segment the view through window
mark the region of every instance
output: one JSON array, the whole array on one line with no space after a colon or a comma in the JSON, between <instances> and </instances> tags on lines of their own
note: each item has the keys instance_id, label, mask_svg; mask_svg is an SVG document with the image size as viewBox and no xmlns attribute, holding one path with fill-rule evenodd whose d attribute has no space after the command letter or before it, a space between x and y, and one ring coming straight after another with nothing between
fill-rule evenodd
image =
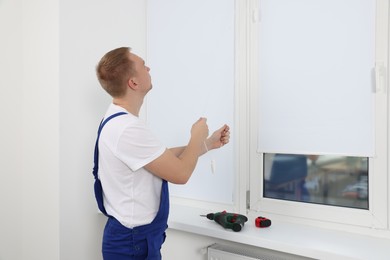
<instances>
[{"instance_id":1,"label":"view through window","mask_svg":"<svg viewBox=\"0 0 390 260\"><path fill-rule=\"evenodd\" d=\"M283 154L274 154L268 153L264 155L264 198L270 198L312 203L363 209L368 209L368 157L356 157L325 155L305 155Z\"/></svg>"}]
</instances>

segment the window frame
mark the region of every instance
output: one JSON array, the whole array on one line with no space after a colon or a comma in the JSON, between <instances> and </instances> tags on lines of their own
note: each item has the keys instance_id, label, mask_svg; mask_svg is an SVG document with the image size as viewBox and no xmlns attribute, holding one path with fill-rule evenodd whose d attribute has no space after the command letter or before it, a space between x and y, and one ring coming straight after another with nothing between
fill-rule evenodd
<instances>
[{"instance_id":1,"label":"window frame","mask_svg":"<svg viewBox=\"0 0 390 260\"><path fill-rule=\"evenodd\" d=\"M249 76L249 89L243 90L248 98L249 104L249 119L251 123L248 130L249 134L249 175L248 186L249 194L248 213L253 214L261 213L280 218L300 222L326 223L332 226L336 225L342 228L349 228L353 226L366 228L387 229L389 211L388 204L389 198L388 193L387 162L389 157L388 150L388 117L389 113L387 84L389 48L389 4L387 0L376 0L376 69L376 82L382 81L382 85L377 85L375 90L375 155L369 158L369 209L357 209L290 201L263 198L263 154L257 152L258 117L257 96L257 66L258 26L261 13L258 0L250 0L248 6L252 15L247 22L249 34L247 38L247 52ZM259 19L255 19L256 15Z\"/></svg>"}]
</instances>

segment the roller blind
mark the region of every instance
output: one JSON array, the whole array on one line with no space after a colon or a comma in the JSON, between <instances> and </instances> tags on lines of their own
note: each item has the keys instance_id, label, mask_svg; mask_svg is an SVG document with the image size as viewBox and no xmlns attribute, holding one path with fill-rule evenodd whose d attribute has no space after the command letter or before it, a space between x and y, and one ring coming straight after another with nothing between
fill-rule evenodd
<instances>
[{"instance_id":1,"label":"roller blind","mask_svg":"<svg viewBox=\"0 0 390 260\"><path fill-rule=\"evenodd\" d=\"M312 154L332 154L362 156L372 156L374 152L374 96L372 84L372 70L375 64L375 0L260 0L259 48L259 121L258 152Z\"/></svg>"},{"instance_id":2,"label":"roller blind","mask_svg":"<svg viewBox=\"0 0 390 260\"><path fill-rule=\"evenodd\" d=\"M233 128L234 124L234 13L234 0L148 0L147 15L147 63L151 69L153 88L147 97L147 118L149 124L155 132L168 147L182 146L188 143L192 124L201 117L206 117L211 134L215 130L226 123ZM177 197L229 204L233 204L234 182L234 141L220 149L211 151L199 159L198 164L189 182L185 185L170 185L170 194ZM215 161L215 172L211 172L211 160Z\"/></svg>"}]
</instances>

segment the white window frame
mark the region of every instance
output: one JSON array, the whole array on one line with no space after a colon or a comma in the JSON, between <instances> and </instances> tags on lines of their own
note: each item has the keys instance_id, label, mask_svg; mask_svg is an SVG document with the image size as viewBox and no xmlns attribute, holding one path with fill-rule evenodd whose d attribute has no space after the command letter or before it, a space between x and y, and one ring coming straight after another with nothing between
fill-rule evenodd
<instances>
[{"instance_id":1,"label":"white window frame","mask_svg":"<svg viewBox=\"0 0 390 260\"><path fill-rule=\"evenodd\" d=\"M246 38L246 61L248 84L246 88L241 88L239 96L247 98L249 105L239 107L239 114L245 115L249 123L245 123L248 129L241 131L241 135L248 134L248 159L239 160L240 162L249 160L249 179L245 181L250 192L248 210L248 214L263 214L277 218L305 223L319 223L323 226L336 226L340 228L350 230L352 226L358 228L388 229L388 223L389 209L388 205L389 199L388 191L389 183L387 176L388 171L387 164L389 157L388 150L389 114L387 81L388 69L389 45L388 37L389 33L389 0L376 0L376 65L375 124L375 156L369 159L369 210L356 209L279 200L264 198L262 185L263 175L263 155L257 152L258 117L257 112L257 62L258 52L257 47L258 25L261 20L259 8L259 0L249 0L246 6L247 19L246 23L248 27ZM242 141L246 141L244 136L241 136Z\"/></svg>"}]
</instances>

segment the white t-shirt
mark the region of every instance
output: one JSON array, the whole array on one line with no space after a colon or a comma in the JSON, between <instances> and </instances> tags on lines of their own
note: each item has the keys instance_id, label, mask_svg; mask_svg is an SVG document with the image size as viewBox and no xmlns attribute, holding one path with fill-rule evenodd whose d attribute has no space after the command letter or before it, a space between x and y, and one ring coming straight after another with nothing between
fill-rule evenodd
<instances>
[{"instance_id":1,"label":"white t-shirt","mask_svg":"<svg viewBox=\"0 0 390 260\"><path fill-rule=\"evenodd\" d=\"M104 204L106 210L108 214L114 217L125 226L131 228L142 225L151 223L155 217L159 209L162 180L145 169L143 167L163 154L166 148L152 133L148 128L144 122L121 107L111 103L106 113L105 118L118 112L126 112L129 114L119 116L112 119L105 125L101 133L99 143L99 170L98 175L102 183Z\"/></svg>"}]
</instances>

